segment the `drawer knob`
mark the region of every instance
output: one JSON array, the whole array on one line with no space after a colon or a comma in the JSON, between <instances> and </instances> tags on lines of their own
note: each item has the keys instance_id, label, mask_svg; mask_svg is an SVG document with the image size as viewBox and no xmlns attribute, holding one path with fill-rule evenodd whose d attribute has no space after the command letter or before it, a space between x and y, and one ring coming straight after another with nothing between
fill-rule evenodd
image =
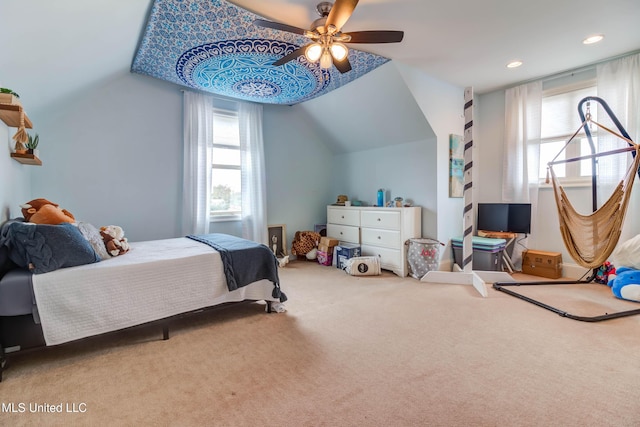
<instances>
[{"instance_id":1,"label":"drawer knob","mask_svg":"<svg viewBox=\"0 0 640 427\"><path fill-rule=\"evenodd\" d=\"M377 221L381 221L381 218L378 218Z\"/></svg>"},{"instance_id":2,"label":"drawer knob","mask_svg":"<svg viewBox=\"0 0 640 427\"><path fill-rule=\"evenodd\" d=\"M378 239L381 239L381 236L378 236Z\"/></svg>"},{"instance_id":3,"label":"drawer knob","mask_svg":"<svg viewBox=\"0 0 640 427\"><path fill-rule=\"evenodd\" d=\"M344 232L340 232L340 235L344 234L342 233Z\"/></svg>"},{"instance_id":4,"label":"drawer knob","mask_svg":"<svg viewBox=\"0 0 640 427\"><path fill-rule=\"evenodd\" d=\"M344 219L344 215L342 215L341 218Z\"/></svg>"}]
</instances>

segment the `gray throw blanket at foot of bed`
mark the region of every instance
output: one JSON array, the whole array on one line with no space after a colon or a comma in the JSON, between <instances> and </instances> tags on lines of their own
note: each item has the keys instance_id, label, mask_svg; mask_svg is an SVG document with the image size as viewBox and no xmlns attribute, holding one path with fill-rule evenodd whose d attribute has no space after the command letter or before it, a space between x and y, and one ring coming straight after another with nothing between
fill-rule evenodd
<instances>
[{"instance_id":1,"label":"gray throw blanket at foot of bed","mask_svg":"<svg viewBox=\"0 0 640 427\"><path fill-rule=\"evenodd\" d=\"M279 298L280 302L284 302L288 299L280 289L278 273L278 260L267 246L248 240L225 234L214 233L203 235L190 235L186 237L205 244L211 247L220 253L229 292L259 280L266 279L274 283L273 298Z\"/></svg>"}]
</instances>

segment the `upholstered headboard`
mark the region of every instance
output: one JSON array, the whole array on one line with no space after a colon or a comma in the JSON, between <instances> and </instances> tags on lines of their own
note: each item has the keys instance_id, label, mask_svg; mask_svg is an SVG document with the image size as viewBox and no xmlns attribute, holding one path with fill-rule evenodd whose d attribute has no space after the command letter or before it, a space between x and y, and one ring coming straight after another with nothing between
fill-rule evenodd
<instances>
[{"instance_id":1,"label":"upholstered headboard","mask_svg":"<svg viewBox=\"0 0 640 427\"><path fill-rule=\"evenodd\" d=\"M9 257L9 250L6 245L2 244L3 240L6 230L6 226L12 221L17 221L22 219L17 219L15 220L10 220L0 224L0 279L11 269L17 268L17 266Z\"/></svg>"}]
</instances>

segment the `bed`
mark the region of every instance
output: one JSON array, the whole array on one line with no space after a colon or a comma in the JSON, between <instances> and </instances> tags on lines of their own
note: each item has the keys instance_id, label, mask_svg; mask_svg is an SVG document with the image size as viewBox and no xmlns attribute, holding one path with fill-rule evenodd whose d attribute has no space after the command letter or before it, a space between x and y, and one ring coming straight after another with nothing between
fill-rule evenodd
<instances>
[{"instance_id":1,"label":"bed","mask_svg":"<svg viewBox=\"0 0 640 427\"><path fill-rule=\"evenodd\" d=\"M126 328L158 321L163 324L163 337L168 340L168 323L163 321L179 315L232 302L251 301L265 301L268 312L276 302L280 312L286 297L280 288L277 259L265 245L223 234L192 235L178 238L130 243L130 250L123 255L102 257L93 249L99 242L80 232L76 224L44 225L29 224L19 220L10 220L0 227L0 382L6 362L6 354L36 347L57 345Z\"/></svg>"}]
</instances>

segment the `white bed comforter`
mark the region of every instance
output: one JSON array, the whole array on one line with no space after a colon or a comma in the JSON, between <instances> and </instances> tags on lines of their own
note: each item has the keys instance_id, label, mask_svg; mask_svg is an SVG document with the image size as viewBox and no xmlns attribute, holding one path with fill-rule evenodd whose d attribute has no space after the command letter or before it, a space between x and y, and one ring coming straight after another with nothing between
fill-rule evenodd
<instances>
[{"instance_id":1,"label":"white bed comforter","mask_svg":"<svg viewBox=\"0 0 640 427\"><path fill-rule=\"evenodd\" d=\"M131 243L131 250L126 254L93 264L61 269L49 273L33 275L33 287L46 345L55 345L156 320L229 301L241 301L245 299L277 301L270 296L274 285L265 279L232 292L228 291L219 253L209 246L187 238L175 238L162 240Z\"/></svg>"}]
</instances>

